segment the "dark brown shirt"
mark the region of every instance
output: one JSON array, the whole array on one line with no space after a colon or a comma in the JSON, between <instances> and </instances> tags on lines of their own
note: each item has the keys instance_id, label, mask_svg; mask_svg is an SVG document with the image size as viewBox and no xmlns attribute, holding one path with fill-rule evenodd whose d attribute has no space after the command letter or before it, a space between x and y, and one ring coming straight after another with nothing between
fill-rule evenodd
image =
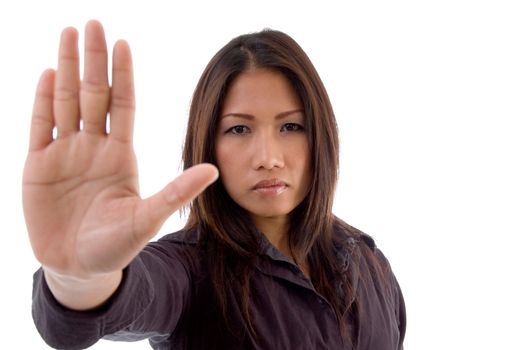
<instances>
[{"instance_id":1,"label":"dark brown shirt","mask_svg":"<svg viewBox=\"0 0 526 350\"><path fill-rule=\"evenodd\" d=\"M55 300L46 283L41 268L35 273L33 291L33 318L42 337L50 346L62 349L80 349L88 347L102 338L123 341L132 341L148 338L153 349L192 349L197 347L188 344L202 344L202 348L255 349L348 349L341 337L334 310L324 297L317 292L310 281L290 259L282 254L266 241L266 254L259 259L252 280L250 305L254 325L260 337L254 340L247 331L243 337L232 337L226 331L220 339L207 339L207 310L214 309L214 299L211 293L195 293L207 276L199 267L189 262L188 249L197 249L197 237L180 231L148 244L124 271L123 281L116 292L105 305L95 310L82 312L66 309ZM405 306L401 291L386 259L369 236L364 235L368 246L387 268L387 283L381 283L373 278L357 286L357 297L365 312L360 317L360 328L353 340L355 350L402 350L406 327ZM238 305L234 302L229 305L230 316L239 329L247 328ZM343 249L338 254L345 264L352 251ZM193 321L188 321L190 313Z\"/></svg>"}]
</instances>

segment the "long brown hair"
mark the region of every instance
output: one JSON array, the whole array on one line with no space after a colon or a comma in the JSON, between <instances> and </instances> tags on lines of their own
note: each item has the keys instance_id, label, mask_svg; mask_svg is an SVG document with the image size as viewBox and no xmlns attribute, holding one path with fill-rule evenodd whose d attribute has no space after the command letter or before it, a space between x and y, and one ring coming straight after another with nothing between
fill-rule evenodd
<instances>
[{"instance_id":1,"label":"long brown hair","mask_svg":"<svg viewBox=\"0 0 526 350\"><path fill-rule=\"evenodd\" d=\"M342 334L347 334L346 327L350 310L355 299L355 289L348 276L342 269L335 254L336 239L334 233L336 225L343 226L331 213L339 166L339 145L337 125L331 104L325 88L311 61L299 45L289 35L273 30L264 30L257 33L242 35L232 40L213 57L205 69L196 87L191 105L183 156L185 169L196 164L205 162L216 164L214 148L219 114L226 94L232 81L240 74L250 69L259 68L272 69L281 73L290 81L303 104L305 114L312 168L312 184L307 196L292 213L289 231L289 243L294 260L308 263L313 286L334 306ZM197 229L199 233L199 242L204 249L212 284L221 313L228 326L227 291L234 288L237 292L244 317L254 337L258 332L252 328L249 305L250 293L250 278L261 247L257 232L245 210L235 203L226 192L221 181L217 181L191 203L186 229Z\"/></svg>"}]
</instances>

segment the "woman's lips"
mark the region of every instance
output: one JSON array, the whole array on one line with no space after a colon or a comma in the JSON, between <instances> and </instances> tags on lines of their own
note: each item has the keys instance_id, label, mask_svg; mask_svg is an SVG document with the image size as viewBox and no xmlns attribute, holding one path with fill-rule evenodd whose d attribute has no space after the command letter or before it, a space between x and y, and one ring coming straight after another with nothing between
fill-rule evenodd
<instances>
[{"instance_id":1,"label":"woman's lips","mask_svg":"<svg viewBox=\"0 0 526 350\"><path fill-rule=\"evenodd\" d=\"M283 192L287 189L287 184L284 182L278 179L271 179L269 180L263 180L257 183L253 188L254 191L260 194L269 195L277 195Z\"/></svg>"}]
</instances>

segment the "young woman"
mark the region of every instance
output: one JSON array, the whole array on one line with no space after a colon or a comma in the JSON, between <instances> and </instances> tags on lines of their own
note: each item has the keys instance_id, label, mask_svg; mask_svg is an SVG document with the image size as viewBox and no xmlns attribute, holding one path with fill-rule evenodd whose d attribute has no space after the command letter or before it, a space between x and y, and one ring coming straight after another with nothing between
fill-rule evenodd
<instances>
[{"instance_id":1,"label":"young woman","mask_svg":"<svg viewBox=\"0 0 526 350\"><path fill-rule=\"evenodd\" d=\"M33 249L42 266L34 277L33 318L45 342L57 348L85 348L102 338L127 341L147 338L155 349L402 349L405 332L405 309L402 294L388 263L371 238L332 215L332 205L338 170L338 139L336 121L324 86L308 57L293 39L278 31L268 30L235 38L212 58L198 83L192 102L183 157L186 171L157 194L144 200L139 197L132 141L134 103L131 58L126 42L118 41L114 48L111 93L106 73L107 57L103 30L99 23L91 20L86 27L84 80L78 78L77 34L71 27L62 33L58 71L45 71L38 86L32 122L30 148L24 174L24 212ZM189 201L189 218L184 230L147 243L168 216ZM107 112L110 116L110 130L106 130Z\"/></svg>"}]
</instances>

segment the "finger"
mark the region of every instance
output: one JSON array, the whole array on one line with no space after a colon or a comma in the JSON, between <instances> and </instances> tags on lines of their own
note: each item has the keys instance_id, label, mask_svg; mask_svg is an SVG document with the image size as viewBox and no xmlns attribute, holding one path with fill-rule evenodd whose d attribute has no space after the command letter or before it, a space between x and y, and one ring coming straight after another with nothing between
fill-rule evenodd
<instances>
[{"instance_id":1,"label":"finger","mask_svg":"<svg viewBox=\"0 0 526 350\"><path fill-rule=\"evenodd\" d=\"M58 137L65 137L79 129L79 105L78 101L79 83L79 66L78 41L78 32L73 28L66 28L62 33L60 44L58 66L55 82L54 97L54 114Z\"/></svg>"},{"instance_id":2,"label":"finger","mask_svg":"<svg viewBox=\"0 0 526 350\"><path fill-rule=\"evenodd\" d=\"M142 240L147 240L156 233L164 222L171 214L194 198L218 178L218 171L216 167L210 164L200 164L186 170L172 182L166 186L163 190L142 202L138 210L137 218L138 230L135 232L140 232L145 235Z\"/></svg>"},{"instance_id":3,"label":"finger","mask_svg":"<svg viewBox=\"0 0 526 350\"><path fill-rule=\"evenodd\" d=\"M36 151L45 147L53 141L53 130L54 126L53 113L53 94L55 75L54 70L50 69L43 72L38 84L33 109L30 132L30 140L29 151Z\"/></svg>"},{"instance_id":4,"label":"finger","mask_svg":"<svg viewBox=\"0 0 526 350\"><path fill-rule=\"evenodd\" d=\"M125 41L119 40L115 45L113 53L113 59L112 82L110 106L110 135L116 139L123 142L131 142L133 137L133 127L135 108L135 102L133 68L130 48Z\"/></svg>"},{"instance_id":5,"label":"finger","mask_svg":"<svg viewBox=\"0 0 526 350\"><path fill-rule=\"evenodd\" d=\"M110 95L110 89L108 83L108 75L107 70L108 56L104 31L102 25L97 21L89 21L86 26L85 37L85 49L84 74L80 91L80 115L83 125L83 130L87 132L93 133L106 134L106 119Z\"/></svg>"}]
</instances>

